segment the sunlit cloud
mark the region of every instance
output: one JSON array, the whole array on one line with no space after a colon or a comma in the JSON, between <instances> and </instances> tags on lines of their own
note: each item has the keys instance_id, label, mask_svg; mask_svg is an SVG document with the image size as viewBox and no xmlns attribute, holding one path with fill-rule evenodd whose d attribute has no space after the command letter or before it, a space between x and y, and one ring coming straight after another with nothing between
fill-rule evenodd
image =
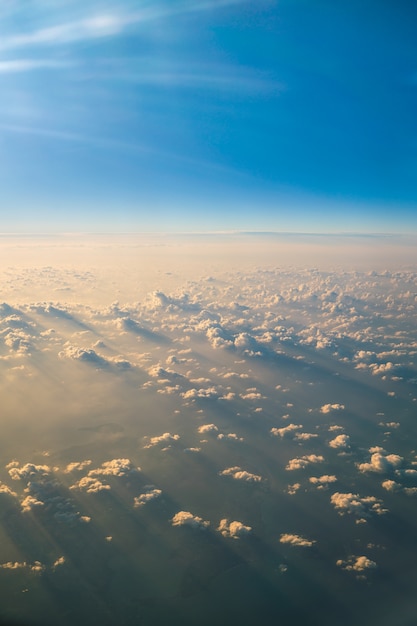
<instances>
[{"instance_id":1,"label":"sunlit cloud","mask_svg":"<svg viewBox=\"0 0 417 626\"><path fill-rule=\"evenodd\" d=\"M285 533L280 535L280 543L287 544L294 546L301 547L311 547L317 542L314 540L310 540L296 534L291 534Z\"/></svg>"}]
</instances>

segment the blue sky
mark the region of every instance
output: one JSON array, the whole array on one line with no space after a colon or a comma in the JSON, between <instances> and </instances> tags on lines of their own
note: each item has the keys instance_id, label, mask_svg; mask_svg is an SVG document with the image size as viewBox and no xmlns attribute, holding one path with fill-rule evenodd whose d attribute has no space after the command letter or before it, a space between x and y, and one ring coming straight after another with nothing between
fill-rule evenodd
<instances>
[{"instance_id":1,"label":"blue sky","mask_svg":"<svg viewBox=\"0 0 417 626\"><path fill-rule=\"evenodd\" d=\"M27 0L8 0L0 4L0 217L0 231L173 231L264 230L318 232L417 232L417 4L411 1L253 0L107 0Z\"/></svg>"}]
</instances>

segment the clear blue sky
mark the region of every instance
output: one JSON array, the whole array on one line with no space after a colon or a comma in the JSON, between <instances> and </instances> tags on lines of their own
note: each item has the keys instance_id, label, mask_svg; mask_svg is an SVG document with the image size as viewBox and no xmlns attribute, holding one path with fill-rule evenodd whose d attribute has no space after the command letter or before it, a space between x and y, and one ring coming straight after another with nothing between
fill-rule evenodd
<instances>
[{"instance_id":1,"label":"clear blue sky","mask_svg":"<svg viewBox=\"0 0 417 626\"><path fill-rule=\"evenodd\" d=\"M417 230L417 2L400 0L233 0L32 0L25 2L10 0L0 3L0 231L90 230L97 231L188 231L211 230L355 231L392 232Z\"/></svg>"}]
</instances>

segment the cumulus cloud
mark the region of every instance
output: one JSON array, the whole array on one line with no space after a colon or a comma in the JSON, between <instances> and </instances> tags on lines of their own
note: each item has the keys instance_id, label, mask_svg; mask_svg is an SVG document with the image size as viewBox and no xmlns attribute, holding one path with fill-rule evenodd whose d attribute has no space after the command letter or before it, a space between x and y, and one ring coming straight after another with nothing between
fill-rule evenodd
<instances>
[{"instance_id":1,"label":"cumulus cloud","mask_svg":"<svg viewBox=\"0 0 417 626\"><path fill-rule=\"evenodd\" d=\"M227 468L219 473L220 475L225 476L230 476L234 479L243 481L257 483L255 482L260 482L263 480L261 476L242 470L238 465L233 467Z\"/></svg>"},{"instance_id":2,"label":"cumulus cloud","mask_svg":"<svg viewBox=\"0 0 417 626\"><path fill-rule=\"evenodd\" d=\"M67 358L78 361L91 364L101 368L105 368L109 365L108 361L103 357L98 354L95 350L91 349L86 349L71 345L66 346L63 350L59 352L58 356L63 359Z\"/></svg>"},{"instance_id":3,"label":"cumulus cloud","mask_svg":"<svg viewBox=\"0 0 417 626\"><path fill-rule=\"evenodd\" d=\"M301 536L296 534L291 534L285 533L280 535L280 542L284 544L289 544L293 546L305 547L309 547L313 546L316 542L315 540L309 540Z\"/></svg>"},{"instance_id":4,"label":"cumulus cloud","mask_svg":"<svg viewBox=\"0 0 417 626\"><path fill-rule=\"evenodd\" d=\"M142 506L160 497L163 492L159 489L155 488L152 484L148 486L145 486L145 491L138 496L134 498L134 507L137 508Z\"/></svg>"},{"instance_id":5,"label":"cumulus cloud","mask_svg":"<svg viewBox=\"0 0 417 626\"><path fill-rule=\"evenodd\" d=\"M364 578L364 574L368 572L368 570L373 570L377 568L377 564L366 556L355 556L351 555L347 560L341 560L341 559L336 562L337 565L346 571L352 572L360 575L359 578Z\"/></svg>"},{"instance_id":6,"label":"cumulus cloud","mask_svg":"<svg viewBox=\"0 0 417 626\"><path fill-rule=\"evenodd\" d=\"M312 455L305 455L299 458L295 458L290 460L285 469L288 471L292 471L300 469L303 469L309 465L324 462L324 457L320 455L310 454Z\"/></svg>"},{"instance_id":7,"label":"cumulus cloud","mask_svg":"<svg viewBox=\"0 0 417 626\"><path fill-rule=\"evenodd\" d=\"M388 454L381 449L380 449L372 454L369 463L361 463L357 464L359 471L363 473L367 472L384 473L390 472L399 467L404 461L403 457L395 454Z\"/></svg>"},{"instance_id":8,"label":"cumulus cloud","mask_svg":"<svg viewBox=\"0 0 417 626\"><path fill-rule=\"evenodd\" d=\"M300 490L301 486L301 484L299 483L295 483L291 485L288 485L287 489L287 493L290 495L294 495L296 492Z\"/></svg>"},{"instance_id":9,"label":"cumulus cloud","mask_svg":"<svg viewBox=\"0 0 417 626\"><path fill-rule=\"evenodd\" d=\"M193 528L206 529L210 525L210 521L204 521L201 517L195 516L191 513L187 511L180 511L175 514L171 520L172 526L189 526Z\"/></svg>"},{"instance_id":10,"label":"cumulus cloud","mask_svg":"<svg viewBox=\"0 0 417 626\"><path fill-rule=\"evenodd\" d=\"M27 463L20 467L18 462L13 461L6 466L8 470L9 474L13 480L17 480L49 477L52 471L50 467L46 465L36 465L32 463Z\"/></svg>"},{"instance_id":11,"label":"cumulus cloud","mask_svg":"<svg viewBox=\"0 0 417 626\"><path fill-rule=\"evenodd\" d=\"M321 413L326 414L330 413L334 411L340 411L345 409L345 405L336 403L332 404L329 403L321 406L320 411Z\"/></svg>"},{"instance_id":12,"label":"cumulus cloud","mask_svg":"<svg viewBox=\"0 0 417 626\"><path fill-rule=\"evenodd\" d=\"M387 363L375 364L370 364L369 367L370 368L373 375L384 374L389 371L393 370L395 367L393 363L391 362L385 362Z\"/></svg>"},{"instance_id":13,"label":"cumulus cloud","mask_svg":"<svg viewBox=\"0 0 417 626\"><path fill-rule=\"evenodd\" d=\"M382 481L382 487L386 490L393 493L403 493L409 496L417 495L417 487L405 487L399 483L393 480L388 480Z\"/></svg>"},{"instance_id":14,"label":"cumulus cloud","mask_svg":"<svg viewBox=\"0 0 417 626\"><path fill-rule=\"evenodd\" d=\"M198 428L198 432L201 434L212 432L218 432L218 427L214 424L203 424L205 425L202 425Z\"/></svg>"},{"instance_id":15,"label":"cumulus cloud","mask_svg":"<svg viewBox=\"0 0 417 626\"><path fill-rule=\"evenodd\" d=\"M109 484L104 483L98 479L91 476L85 476L78 481L74 484L70 486L70 489L77 489L85 491L88 493L98 493L102 491L110 490L111 488Z\"/></svg>"},{"instance_id":16,"label":"cumulus cloud","mask_svg":"<svg viewBox=\"0 0 417 626\"><path fill-rule=\"evenodd\" d=\"M182 393L181 396L186 400L205 399L214 398L218 396L218 390L213 386L208 388L202 388L198 389L194 388Z\"/></svg>"},{"instance_id":17,"label":"cumulus cloud","mask_svg":"<svg viewBox=\"0 0 417 626\"><path fill-rule=\"evenodd\" d=\"M122 458L119 458L104 462L100 468L94 469L89 471L88 475L89 477L100 476L115 476L119 477L126 476L133 473L140 471L140 468L134 467L132 463L129 459Z\"/></svg>"},{"instance_id":18,"label":"cumulus cloud","mask_svg":"<svg viewBox=\"0 0 417 626\"><path fill-rule=\"evenodd\" d=\"M337 481L337 477L334 475L323 475L319 477L311 477L309 478L309 482L316 486L319 489L327 489L329 485L329 484L333 483Z\"/></svg>"},{"instance_id":19,"label":"cumulus cloud","mask_svg":"<svg viewBox=\"0 0 417 626\"><path fill-rule=\"evenodd\" d=\"M301 425L297 425L292 423L287 426L279 428L271 428L271 430L270 431L272 435L281 437L281 438L295 433L293 432L301 429L304 427Z\"/></svg>"},{"instance_id":20,"label":"cumulus cloud","mask_svg":"<svg viewBox=\"0 0 417 626\"><path fill-rule=\"evenodd\" d=\"M168 444L169 444L174 441L180 440L180 436L177 434L172 435L171 433L167 432L159 436L151 437L148 444L143 447L147 449L155 446L161 443Z\"/></svg>"},{"instance_id":21,"label":"cumulus cloud","mask_svg":"<svg viewBox=\"0 0 417 626\"><path fill-rule=\"evenodd\" d=\"M297 441L308 441L310 440L318 437L318 434L303 432L305 433L296 433L294 439Z\"/></svg>"},{"instance_id":22,"label":"cumulus cloud","mask_svg":"<svg viewBox=\"0 0 417 626\"><path fill-rule=\"evenodd\" d=\"M236 433L232 433L224 434L220 433L222 434L217 435L217 440L237 441L241 442L245 440L244 439L243 437L239 437Z\"/></svg>"},{"instance_id":23,"label":"cumulus cloud","mask_svg":"<svg viewBox=\"0 0 417 626\"><path fill-rule=\"evenodd\" d=\"M363 519L368 517L373 513L380 515L389 512L382 507L382 501L374 496L368 496L362 497L357 494L336 492L331 497L331 502L340 515L351 514Z\"/></svg>"},{"instance_id":24,"label":"cumulus cloud","mask_svg":"<svg viewBox=\"0 0 417 626\"><path fill-rule=\"evenodd\" d=\"M239 521L233 521L229 522L227 518L225 518L220 521L219 527L217 529L223 536L232 538L237 539L243 536L250 534L252 530L251 526L246 526Z\"/></svg>"},{"instance_id":25,"label":"cumulus cloud","mask_svg":"<svg viewBox=\"0 0 417 626\"><path fill-rule=\"evenodd\" d=\"M338 449L345 449L349 447L350 445L350 439L348 435L344 434L340 434L333 439L328 442L328 445L333 448Z\"/></svg>"},{"instance_id":26,"label":"cumulus cloud","mask_svg":"<svg viewBox=\"0 0 417 626\"><path fill-rule=\"evenodd\" d=\"M17 494L13 491L5 484L0 481L0 494L5 494L9 495L13 497L17 497Z\"/></svg>"},{"instance_id":27,"label":"cumulus cloud","mask_svg":"<svg viewBox=\"0 0 417 626\"><path fill-rule=\"evenodd\" d=\"M92 461L90 460L83 460L85 461L77 462L72 462L68 464L67 465L64 471L64 473L70 473L74 471L81 471L90 465L91 465Z\"/></svg>"},{"instance_id":28,"label":"cumulus cloud","mask_svg":"<svg viewBox=\"0 0 417 626\"><path fill-rule=\"evenodd\" d=\"M40 500L33 496L29 495L24 498L21 502L21 508L23 513L29 512L38 507L43 507L45 503L41 500Z\"/></svg>"},{"instance_id":29,"label":"cumulus cloud","mask_svg":"<svg viewBox=\"0 0 417 626\"><path fill-rule=\"evenodd\" d=\"M10 561L0 565L0 568L12 570L23 569L36 573L40 573L46 570L46 566L39 561L35 561L31 564L26 562L14 562Z\"/></svg>"}]
</instances>

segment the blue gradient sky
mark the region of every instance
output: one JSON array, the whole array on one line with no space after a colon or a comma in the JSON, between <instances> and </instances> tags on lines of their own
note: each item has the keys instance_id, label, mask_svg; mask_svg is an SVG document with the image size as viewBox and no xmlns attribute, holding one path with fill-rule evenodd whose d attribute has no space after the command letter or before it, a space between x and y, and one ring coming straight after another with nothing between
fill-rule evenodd
<instances>
[{"instance_id":1,"label":"blue gradient sky","mask_svg":"<svg viewBox=\"0 0 417 626\"><path fill-rule=\"evenodd\" d=\"M167 231L268 230L314 232L417 232L417 4L411 1L353 0L344 3L331 0L211 0L88 0L33 0L24 3L11 0L0 4L1 35L0 46L0 231Z\"/></svg>"}]
</instances>

